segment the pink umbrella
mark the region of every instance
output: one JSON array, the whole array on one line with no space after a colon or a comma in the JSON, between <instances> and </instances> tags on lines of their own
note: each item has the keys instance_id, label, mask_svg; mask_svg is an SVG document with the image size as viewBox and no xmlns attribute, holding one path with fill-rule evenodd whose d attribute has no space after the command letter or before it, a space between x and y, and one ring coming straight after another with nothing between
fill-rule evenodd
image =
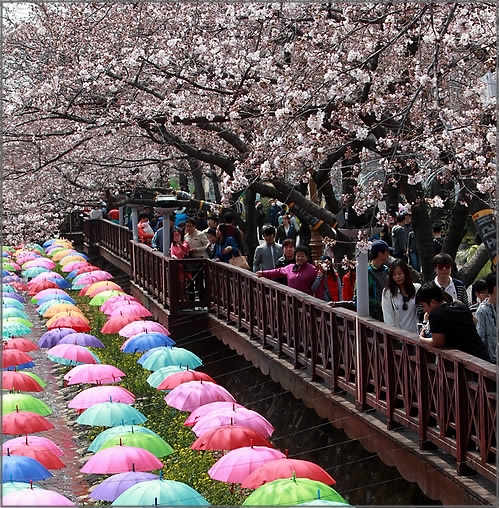
<instances>
[{"instance_id":1,"label":"pink umbrella","mask_svg":"<svg viewBox=\"0 0 499 508\"><path fill-rule=\"evenodd\" d=\"M112 334L117 333L126 325L134 321L141 320L140 316L135 315L131 314L124 314L120 313L109 318L108 320L101 329L101 333L106 334Z\"/></svg>"},{"instance_id":2,"label":"pink umbrella","mask_svg":"<svg viewBox=\"0 0 499 508\"><path fill-rule=\"evenodd\" d=\"M100 310L105 313L108 309L119 303L130 301L131 302L138 302L138 300L134 297L125 293L121 293L121 294L113 296L105 301L100 307Z\"/></svg>"},{"instance_id":3,"label":"pink umbrella","mask_svg":"<svg viewBox=\"0 0 499 508\"><path fill-rule=\"evenodd\" d=\"M191 413L187 419L185 420L184 425L192 427L201 417L208 414L213 411L228 408L241 408L245 406L237 403L221 401L217 401L200 406L193 411Z\"/></svg>"},{"instance_id":4,"label":"pink umbrella","mask_svg":"<svg viewBox=\"0 0 499 508\"><path fill-rule=\"evenodd\" d=\"M111 280L114 276L112 274L106 271L100 270L95 270L84 275L78 279L77 284L81 286L107 280Z\"/></svg>"},{"instance_id":5,"label":"pink umbrella","mask_svg":"<svg viewBox=\"0 0 499 508\"><path fill-rule=\"evenodd\" d=\"M85 473L110 474L134 471L150 471L163 468L163 463L149 451L143 448L128 446L122 446L120 445L100 450L91 457L80 470Z\"/></svg>"},{"instance_id":6,"label":"pink umbrella","mask_svg":"<svg viewBox=\"0 0 499 508\"><path fill-rule=\"evenodd\" d=\"M47 448L49 450L57 456L59 457L64 455L63 450L50 439L42 436L27 435L11 439L2 443L2 452L6 452L7 448L12 448L18 445L22 444L33 445Z\"/></svg>"},{"instance_id":7,"label":"pink umbrella","mask_svg":"<svg viewBox=\"0 0 499 508\"><path fill-rule=\"evenodd\" d=\"M229 483L241 483L255 470L262 466L267 462L287 457L284 453L276 449L263 446L247 446L232 450L222 457L209 469L208 474L212 479Z\"/></svg>"},{"instance_id":8,"label":"pink umbrella","mask_svg":"<svg viewBox=\"0 0 499 508\"><path fill-rule=\"evenodd\" d=\"M93 364L97 364L98 362L93 354L86 347L75 344L61 344L59 343L51 348L47 351L47 355L59 358L63 358L71 361L77 363Z\"/></svg>"},{"instance_id":9,"label":"pink umbrella","mask_svg":"<svg viewBox=\"0 0 499 508\"><path fill-rule=\"evenodd\" d=\"M68 408L79 409L86 409L97 403L109 402L110 401L128 404L133 404L135 401L135 395L121 386L109 385L107 386L99 386L86 389L76 395L68 404Z\"/></svg>"},{"instance_id":10,"label":"pink umbrella","mask_svg":"<svg viewBox=\"0 0 499 508\"><path fill-rule=\"evenodd\" d=\"M151 321L139 320L141 321L136 321L129 324L120 329L118 333L124 337L129 338L140 333L147 332L154 332L163 333L170 336L170 333L164 326L157 322Z\"/></svg>"},{"instance_id":11,"label":"pink umbrella","mask_svg":"<svg viewBox=\"0 0 499 508\"><path fill-rule=\"evenodd\" d=\"M143 307L141 303L135 300L130 300L122 301L116 300L107 305L107 300L100 308L101 312L105 313L106 315L110 315L115 312L121 310L122 307L128 308L127 305L134 306L141 306Z\"/></svg>"},{"instance_id":12,"label":"pink umbrella","mask_svg":"<svg viewBox=\"0 0 499 508\"><path fill-rule=\"evenodd\" d=\"M62 269L63 272L67 273L86 267L90 265L91 264L87 261L75 261L68 263L63 266Z\"/></svg>"},{"instance_id":13,"label":"pink umbrella","mask_svg":"<svg viewBox=\"0 0 499 508\"><path fill-rule=\"evenodd\" d=\"M68 385L72 385L85 383L94 384L108 384L122 381L121 378L126 376L126 374L116 367L108 364L84 364L73 367L69 372L64 375L64 380L66 380Z\"/></svg>"},{"instance_id":14,"label":"pink umbrella","mask_svg":"<svg viewBox=\"0 0 499 508\"><path fill-rule=\"evenodd\" d=\"M189 381L178 386L171 391L164 399L168 405L182 411L190 412L204 404L217 401L224 401L237 402L230 392L220 385L209 382L197 381Z\"/></svg>"},{"instance_id":15,"label":"pink umbrella","mask_svg":"<svg viewBox=\"0 0 499 508\"><path fill-rule=\"evenodd\" d=\"M37 258L26 262L22 264L23 269L35 267L44 267L48 268L52 270L56 266L55 262L54 262L48 258Z\"/></svg>"},{"instance_id":16,"label":"pink umbrella","mask_svg":"<svg viewBox=\"0 0 499 508\"><path fill-rule=\"evenodd\" d=\"M56 506L77 506L72 501L55 491L36 488L25 488L27 489L18 490L7 493L2 498L2 505L5 506Z\"/></svg>"},{"instance_id":17,"label":"pink umbrella","mask_svg":"<svg viewBox=\"0 0 499 508\"><path fill-rule=\"evenodd\" d=\"M76 276L85 273L91 273L89 272L100 270L100 267L94 265L88 264L85 266L83 266L76 271Z\"/></svg>"},{"instance_id":18,"label":"pink umbrella","mask_svg":"<svg viewBox=\"0 0 499 508\"><path fill-rule=\"evenodd\" d=\"M62 295L69 296L68 293L61 289L60 290L56 284L57 287L55 287L44 289L36 293L32 298L35 302L47 295Z\"/></svg>"},{"instance_id":19,"label":"pink umbrella","mask_svg":"<svg viewBox=\"0 0 499 508\"><path fill-rule=\"evenodd\" d=\"M111 317L118 315L129 314L140 317L140 318L147 317L151 317L152 313L149 310L139 303L131 302L127 302L120 305L120 306L110 310L107 314Z\"/></svg>"},{"instance_id":20,"label":"pink umbrella","mask_svg":"<svg viewBox=\"0 0 499 508\"><path fill-rule=\"evenodd\" d=\"M28 288L34 283L42 280L46 280L63 279L63 277L59 274L55 272L49 271L47 272L43 272L39 274L32 278L28 284Z\"/></svg>"},{"instance_id":21,"label":"pink umbrella","mask_svg":"<svg viewBox=\"0 0 499 508\"><path fill-rule=\"evenodd\" d=\"M200 418L192 428L193 432L198 436L207 431L217 427L234 424L252 428L266 437L270 437L275 428L261 415L257 412L246 408L226 408L211 412Z\"/></svg>"}]
</instances>

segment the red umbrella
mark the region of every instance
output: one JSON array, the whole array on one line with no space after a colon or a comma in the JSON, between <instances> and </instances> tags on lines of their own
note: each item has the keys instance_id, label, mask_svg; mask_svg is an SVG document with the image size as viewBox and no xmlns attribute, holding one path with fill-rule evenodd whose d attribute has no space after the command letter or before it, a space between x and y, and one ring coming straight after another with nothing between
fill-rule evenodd
<instances>
[{"instance_id":1,"label":"red umbrella","mask_svg":"<svg viewBox=\"0 0 499 508\"><path fill-rule=\"evenodd\" d=\"M38 445L21 444L11 447L7 447L7 450L2 454L18 455L31 457L41 463L46 469L61 469L66 467L59 457L50 450L44 447Z\"/></svg>"},{"instance_id":2,"label":"red umbrella","mask_svg":"<svg viewBox=\"0 0 499 508\"><path fill-rule=\"evenodd\" d=\"M191 449L198 450L231 450L246 446L265 446L272 447L272 444L261 434L255 430L250 428L237 425L228 425L216 428L208 431L200 435L191 446Z\"/></svg>"},{"instance_id":3,"label":"red umbrella","mask_svg":"<svg viewBox=\"0 0 499 508\"><path fill-rule=\"evenodd\" d=\"M28 435L10 439L2 444L2 451L4 455L8 447L12 448L17 445L26 444L34 445L43 447L48 449L54 453L55 455L59 457L64 455L63 450L50 439L45 437L32 435Z\"/></svg>"},{"instance_id":4,"label":"red umbrella","mask_svg":"<svg viewBox=\"0 0 499 508\"><path fill-rule=\"evenodd\" d=\"M54 425L42 416L36 413L27 411L15 411L10 413L9 413L2 416L2 434L14 435L34 433L52 429Z\"/></svg>"},{"instance_id":5,"label":"red umbrella","mask_svg":"<svg viewBox=\"0 0 499 508\"><path fill-rule=\"evenodd\" d=\"M44 390L35 379L28 375L22 372L14 371L2 371L2 388L5 390L13 390L27 392L40 392Z\"/></svg>"},{"instance_id":6,"label":"red umbrella","mask_svg":"<svg viewBox=\"0 0 499 508\"><path fill-rule=\"evenodd\" d=\"M62 316L53 321L50 325L47 326L48 329L63 328L71 328L77 332L87 332L91 330L90 325L86 321L76 314L74 315Z\"/></svg>"},{"instance_id":7,"label":"red umbrella","mask_svg":"<svg viewBox=\"0 0 499 508\"><path fill-rule=\"evenodd\" d=\"M312 480L319 481L328 485L334 485L336 482L323 468L313 462L297 459L292 459L285 457L267 462L256 469L242 482L242 488L256 489L262 485L274 480L290 478L294 475L298 478L308 478Z\"/></svg>"},{"instance_id":8,"label":"red umbrella","mask_svg":"<svg viewBox=\"0 0 499 508\"><path fill-rule=\"evenodd\" d=\"M46 280L36 281L36 282L32 284L28 284L29 288L29 292L27 293L31 296L35 296L36 295L43 290L51 288L56 289L60 288L59 287L53 280L47 279Z\"/></svg>"},{"instance_id":9,"label":"red umbrella","mask_svg":"<svg viewBox=\"0 0 499 508\"><path fill-rule=\"evenodd\" d=\"M126 325L134 321L141 320L140 316L129 314L124 315L120 313L120 314L112 316L104 325L101 330L101 333L106 334L112 334L117 333Z\"/></svg>"},{"instance_id":10,"label":"red umbrella","mask_svg":"<svg viewBox=\"0 0 499 508\"><path fill-rule=\"evenodd\" d=\"M116 367L108 364L82 364L84 365L79 365L71 369L68 373L64 375L64 380L68 381L68 385L81 384L81 383L104 384L108 384L121 381L121 378L126 376L126 374Z\"/></svg>"},{"instance_id":11,"label":"red umbrella","mask_svg":"<svg viewBox=\"0 0 499 508\"><path fill-rule=\"evenodd\" d=\"M202 381L214 383L216 384L216 381L210 376L206 373L188 369L184 371L180 372L174 373L166 377L157 387L158 390L172 390L181 384L186 382L193 381Z\"/></svg>"},{"instance_id":12,"label":"red umbrella","mask_svg":"<svg viewBox=\"0 0 499 508\"><path fill-rule=\"evenodd\" d=\"M9 349L2 351L2 367L5 368L20 365L26 363L32 362L33 358L23 351L16 349Z\"/></svg>"},{"instance_id":13,"label":"red umbrella","mask_svg":"<svg viewBox=\"0 0 499 508\"><path fill-rule=\"evenodd\" d=\"M3 349L5 350L12 349L16 349L24 352L28 352L40 349L36 344L31 341L27 339L21 338L13 338L3 342Z\"/></svg>"},{"instance_id":14,"label":"red umbrella","mask_svg":"<svg viewBox=\"0 0 499 508\"><path fill-rule=\"evenodd\" d=\"M19 291L26 291L30 288L29 287L26 283L18 281L14 281L9 284Z\"/></svg>"}]
</instances>

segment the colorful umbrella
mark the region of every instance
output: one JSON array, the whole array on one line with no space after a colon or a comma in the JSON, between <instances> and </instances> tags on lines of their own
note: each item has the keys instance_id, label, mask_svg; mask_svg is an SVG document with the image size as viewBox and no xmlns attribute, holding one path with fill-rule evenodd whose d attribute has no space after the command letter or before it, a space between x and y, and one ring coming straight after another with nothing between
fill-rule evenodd
<instances>
[{"instance_id":1,"label":"colorful umbrella","mask_svg":"<svg viewBox=\"0 0 499 508\"><path fill-rule=\"evenodd\" d=\"M10 439L2 443L2 453L6 452L7 448L11 449L18 445L24 444L40 446L52 451L55 455L59 457L64 455L63 450L50 439L45 437L39 436L28 435Z\"/></svg>"},{"instance_id":2,"label":"colorful umbrella","mask_svg":"<svg viewBox=\"0 0 499 508\"><path fill-rule=\"evenodd\" d=\"M121 351L128 353L144 352L153 348L164 346L173 346L176 342L167 335L156 332L144 332L127 339L120 348Z\"/></svg>"},{"instance_id":3,"label":"colorful umbrella","mask_svg":"<svg viewBox=\"0 0 499 508\"><path fill-rule=\"evenodd\" d=\"M197 438L190 447L195 450L231 450L246 446L263 446L272 447L272 444L262 435L253 429L237 425L229 425L213 429L206 432Z\"/></svg>"},{"instance_id":4,"label":"colorful umbrella","mask_svg":"<svg viewBox=\"0 0 499 508\"><path fill-rule=\"evenodd\" d=\"M16 300L21 303L25 303L26 301L25 297L21 294L14 292L10 292L8 293L2 292L2 302L3 304L12 302L12 300Z\"/></svg>"},{"instance_id":5,"label":"colorful umbrella","mask_svg":"<svg viewBox=\"0 0 499 508\"><path fill-rule=\"evenodd\" d=\"M59 317L53 321L50 325L46 325L48 329L61 328L71 328L75 331L80 332L87 332L91 330L89 323L88 324L84 318L76 314L74 315Z\"/></svg>"},{"instance_id":6,"label":"colorful umbrella","mask_svg":"<svg viewBox=\"0 0 499 508\"><path fill-rule=\"evenodd\" d=\"M146 434L157 435L155 432L146 427L139 426L135 425L119 425L114 427L109 428L103 431L97 435L88 448L89 451L94 452L98 451L102 445L112 437L118 435L130 433L136 433L134 434L142 433Z\"/></svg>"},{"instance_id":7,"label":"colorful umbrella","mask_svg":"<svg viewBox=\"0 0 499 508\"><path fill-rule=\"evenodd\" d=\"M227 408L213 411L198 419L197 423L192 428L193 432L198 436L209 430L225 425L235 424L253 428L263 435L267 437L272 435L274 428L264 417L257 412L244 407L242 408Z\"/></svg>"},{"instance_id":8,"label":"colorful umbrella","mask_svg":"<svg viewBox=\"0 0 499 508\"><path fill-rule=\"evenodd\" d=\"M75 333L75 330L71 328L56 328L46 332L42 335L38 341L38 345L42 348L50 348L54 346L59 343L62 338L70 334Z\"/></svg>"},{"instance_id":9,"label":"colorful umbrella","mask_svg":"<svg viewBox=\"0 0 499 508\"><path fill-rule=\"evenodd\" d=\"M278 450L263 446L249 446L235 449L230 451L224 455L209 469L208 474L212 479L229 483L236 483L240 484L253 472L268 462L278 459L285 458L285 454Z\"/></svg>"},{"instance_id":10,"label":"colorful umbrella","mask_svg":"<svg viewBox=\"0 0 499 508\"><path fill-rule=\"evenodd\" d=\"M27 372L23 372L23 374L24 374L31 377L43 388L45 388L47 384L45 381L36 374L32 372L28 371Z\"/></svg>"},{"instance_id":11,"label":"colorful umbrella","mask_svg":"<svg viewBox=\"0 0 499 508\"><path fill-rule=\"evenodd\" d=\"M86 347L73 344L61 344L59 343L47 351L48 358L52 360L66 365L87 364L95 364L100 363L100 359ZM60 361L65 360L67 361Z\"/></svg>"},{"instance_id":12,"label":"colorful umbrella","mask_svg":"<svg viewBox=\"0 0 499 508\"><path fill-rule=\"evenodd\" d=\"M93 499L112 502L121 494L132 486L141 482L159 479L159 476L145 472L135 472L118 473L109 477L96 486L90 494L90 497Z\"/></svg>"},{"instance_id":13,"label":"colorful umbrella","mask_svg":"<svg viewBox=\"0 0 499 508\"><path fill-rule=\"evenodd\" d=\"M71 263L82 262L89 261L79 253L74 252L73 254L64 256L59 262L60 266L63 267Z\"/></svg>"},{"instance_id":14,"label":"colorful umbrella","mask_svg":"<svg viewBox=\"0 0 499 508\"><path fill-rule=\"evenodd\" d=\"M17 366L26 363L32 362L33 358L23 351L16 349L8 349L2 351L2 368Z\"/></svg>"},{"instance_id":15,"label":"colorful umbrella","mask_svg":"<svg viewBox=\"0 0 499 508\"><path fill-rule=\"evenodd\" d=\"M123 289L122 291L118 290L114 289L115 290L107 290L103 292L99 293L95 296L91 298L89 304L93 306L99 306L103 304L106 300L114 296L119 295L124 293Z\"/></svg>"},{"instance_id":16,"label":"colorful umbrella","mask_svg":"<svg viewBox=\"0 0 499 508\"><path fill-rule=\"evenodd\" d=\"M207 374L203 372L187 369L187 370L169 375L157 386L157 390L172 390L181 384L186 382L193 381L200 381L216 383L216 382L212 377Z\"/></svg>"},{"instance_id":17,"label":"colorful umbrella","mask_svg":"<svg viewBox=\"0 0 499 508\"><path fill-rule=\"evenodd\" d=\"M62 300L75 304L76 304L75 300L70 296L63 290L58 288L50 288L36 294L32 299L32 303L36 303L37 305L41 305L49 301L54 300L59 302Z\"/></svg>"},{"instance_id":18,"label":"colorful umbrella","mask_svg":"<svg viewBox=\"0 0 499 508\"><path fill-rule=\"evenodd\" d=\"M164 367L157 370L151 373L146 380L149 385L155 388L169 375L175 373L185 371L186 369L185 367L173 366L167 366L169 367Z\"/></svg>"},{"instance_id":19,"label":"colorful umbrella","mask_svg":"<svg viewBox=\"0 0 499 508\"><path fill-rule=\"evenodd\" d=\"M127 404L133 404L135 401L135 396L129 391L121 386L109 385L102 386L92 387L78 393L68 404L68 408L79 409L87 409L96 404L112 401Z\"/></svg>"},{"instance_id":20,"label":"colorful umbrella","mask_svg":"<svg viewBox=\"0 0 499 508\"><path fill-rule=\"evenodd\" d=\"M22 443L15 446L8 446L5 454L24 456L30 457L38 461L47 469L61 469L66 467L66 466L59 457L50 450L42 446Z\"/></svg>"},{"instance_id":21,"label":"colorful umbrella","mask_svg":"<svg viewBox=\"0 0 499 508\"><path fill-rule=\"evenodd\" d=\"M2 371L2 389L7 390L13 390L27 392L38 392L43 391L43 388L36 380L22 372L12 371Z\"/></svg>"},{"instance_id":22,"label":"colorful umbrella","mask_svg":"<svg viewBox=\"0 0 499 508\"><path fill-rule=\"evenodd\" d=\"M101 333L106 334L112 334L116 333L120 330L127 324L133 321L141 319L140 316L135 315L131 314L121 314L111 316L101 329ZM97 295L95 298L101 295Z\"/></svg>"},{"instance_id":23,"label":"colorful umbrella","mask_svg":"<svg viewBox=\"0 0 499 508\"><path fill-rule=\"evenodd\" d=\"M83 364L72 368L69 372L64 375L64 380L68 381L68 385L87 383L92 384L108 384L121 381L121 378L126 376L126 374L116 367L108 364Z\"/></svg>"},{"instance_id":24,"label":"colorful umbrella","mask_svg":"<svg viewBox=\"0 0 499 508\"><path fill-rule=\"evenodd\" d=\"M96 452L86 463L80 471L84 473L110 474L133 471L150 471L163 468L163 463L149 451L142 448L127 446L114 446Z\"/></svg>"},{"instance_id":25,"label":"colorful umbrella","mask_svg":"<svg viewBox=\"0 0 499 508\"><path fill-rule=\"evenodd\" d=\"M193 410L189 416L184 423L185 426L193 426L199 419L201 417L213 411L221 409L230 408L241 408L245 406L237 403L221 401L217 401L211 403L205 404Z\"/></svg>"},{"instance_id":26,"label":"colorful umbrella","mask_svg":"<svg viewBox=\"0 0 499 508\"><path fill-rule=\"evenodd\" d=\"M207 500L191 487L184 483L172 480L167 480L160 479L138 483L131 487L120 495L110 506L210 506Z\"/></svg>"},{"instance_id":27,"label":"colorful umbrella","mask_svg":"<svg viewBox=\"0 0 499 508\"><path fill-rule=\"evenodd\" d=\"M9 413L21 411L32 412L36 413L42 416L47 416L52 413L52 409L43 401L31 395L23 393L8 393L2 395L1 399L2 405L2 414L5 415Z\"/></svg>"},{"instance_id":28,"label":"colorful umbrella","mask_svg":"<svg viewBox=\"0 0 499 508\"><path fill-rule=\"evenodd\" d=\"M164 326L157 322L142 320L130 323L117 332L124 337L129 338L140 333L149 332L155 332L162 333L166 335L170 335L169 331Z\"/></svg>"},{"instance_id":29,"label":"colorful umbrella","mask_svg":"<svg viewBox=\"0 0 499 508\"><path fill-rule=\"evenodd\" d=\"M109 280L113 278L112 274L100 270L96 270L91 272L85 273L77 276L73 279L71 288L74 290L80 290L97 282ZM108 289L121 290L123 289L116 284L117 285L113 285Z\"/></svg>"},{"instance_id":30,"label":"colorful umbrella","mask_svg":"<svg viewBox=\"0 0 499 508\"><path fill-rule=\"evenodd\" d=\"M22 338L13 338L5 341L4 340L3 347L4 350L12 349L16 349L25 352L29 352L34 351L40 349L39 347L30 340Z\"/></svg>"},{"instance_id":31,"label":"colorful umbrella","mask_svg":"<svg viewBox=\"0 0 499 508\"><path fill-rule=\"evenodd\" d=\"M85 333L71 333L62 338L57 344L75 344L88 347L100 348L104 348L106 346L98 338L92 335Z\"/></svg>"},{"instance_id":32,"label":"colorful umbrella","mask_svg":"<svg viewBox=\"0 0 499 508\"><path fill-rule=\"evenodd\" d=\"M230 392L220 385L208 382L198 381L189 381L178 386L168 393L164 399L168 405L182 411L190 412L198 407L211 402L222 401L237 402Z\"/></svg>"},{"instance_id":33,"label":"colorful umbrella","mask_svg":"<svg viewBox=\"0 0 499 508\"><path fill-rule=\"evenodd\" d=\"M6 324L13 323L19 323L29 328L33 328L33 323L32 323L24 317L13 316L11 317L3 317L2 320L2 326L5 326Z\"/></svg>"},{"instance_id":34,"label":"colorful umbrella","mask_svg":"<svg viewBox=\"0 0 499 508\"><path fill-rule=\"evenodd\" d=\"M22 302L17 299L3 296L1 299L2 301L2 310L4 310L8 308L16 308L21 310L25 308Z\"/></svg>"},{"instance_id":35,"label":"colorful umbrella","mask_svg":"<svg viewBox=\"0 0 499 508\"><path fill-rule=\"evenodd\" d=\"M119 445L126 446L130 446L143 448L149 451L154 455L159 458L167 456L174 452L173 448L162 438L156 434L138 433L133 432L116 435L110 438L102 444L99 450L108 448Z\"/></svg>"},{"instance_id":36,"label":"colorful umbrella","mask_svg":"<svg viewBox=\"0 0 499 508\"><path fill-rule=\"evenodd\" d=\"M100 426L113 427L119 425L128 425L144 423L148 419L140 411L128 404L112 401L95 404L86 409L75 421L82 425Z\"/></svg>"},{"instance_id":37,"label":"colorful umbrella","mask_svg":"<svg viewBox=\"0 0 499 508\"><path fill-rule=\"evenodd\" d=\"M146 369L152 371L158 370L159 368L167 366L178 366L183 365L192 369L196 368L203 365L202 360L196 355L187 349L173 346L171 347L166 347L154 348L153 353L149 355L141 365Z\"/></svg>"},{"instance_id":38,"label":"colorful umbrella","mask_svg":"<svg viewBox=\"0 0 499 508\"><path fill-rule=\"evenodd\" d=\"M17 455L6 455L2 457L2 478L5 479L22 482L43 480L53 476L42 464L33 458ZM2 505L6 507L5 499L2 499Z\"/></svg>"},{"instance_id":39,"label":"colorful umbrella","mask_svg":"<svg viewBox=\"0 0 499 508\"><path fill-rule=\"evenodd\" d=\"M8 414L2 415L2 434L14 435L34 433L52 429L55 426L45 418L37 413L26 411L16 411Z\"/></svg>"},{"instance_id":40,"label":"colorful umbrella","mask_svg":"<svg viewBox=\"0 0 499 508\"><path fill-rule=\"evenodd\" d=\"M142 318L149 317L153 316L151 312L141 304L136 302L126 302L125 304L121 304L111 309L106 313L109 317L113 317L117 315L126 315L130 314Z\"/></svg>"},{"instance_id":41,"label":"colorful umbrella","mask_svg":"<svg viewBox=\"0 0 499 508\"><path fill-rule=\"evenodd\" d=\"M2 503L5 506L49 506L53 507L58 506L77 506L71 500L55 491L42 489L26 489L12 492L11 492L3 496Z\"/></svg>"},{"instance_id":42,"label":"colorful umbrella","mask_svg":"<svg viewBox=\"0 0 499 508\"><path fill-rule=\"evenodd\" d=\"M242 487L244 488L255 489L266 483L279 479L287 479L294 475L298 478L307 478L313 480L319 481L328 485L334 485L336 482L323 468L313 462L297 459L291 459L286 456L266 463L252 472L244 481Z\"/></svg>"},{"instance_id":43,"label":"colorful umbrella","mask_svg":"<svg viewBox=\"0 0 499 508\"><path fill-rule=\"evenodd\" d=\"M39 266L35 267L32 267L22 271L21 274L22 272L23 277L29 278L33 278L42 273L49 272L50 270L51 269L45 267ZM43 279L41 280L45 280L47 279Z\"/></svg>"},{"instance_id":44,"label":"colorful umbrella","mask_svg":"<svg viewBox=\"0 0 499 508\"><path fill-rule=\"evenodd\" d=\"M297 478L294 476L290 478L275 480L265 484L257 489L243 502L242 506L294 506L318 499L337 501L348 504L346 500L332 488L324 483L306 478Z\"/></svg>"}]
</instances>

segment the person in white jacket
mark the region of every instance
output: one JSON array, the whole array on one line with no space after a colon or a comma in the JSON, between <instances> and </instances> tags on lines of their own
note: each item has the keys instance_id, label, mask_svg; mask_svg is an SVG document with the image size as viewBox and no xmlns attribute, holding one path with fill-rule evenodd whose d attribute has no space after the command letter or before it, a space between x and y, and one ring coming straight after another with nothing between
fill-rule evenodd
<instances>
[{"instance_id":1,"label":"person in white jacket","mask_svg":"<svg viewBox=\"0 0 499 508\"><path fill-rule=\"evenodd\" d=\"M411 332L417 333L417 307L415 301L415 296L421 284L412 282L411 272L409 267L405 261L401 259L397 259L392 262L389 273L387 285L382 294L382 309L384 322L389 325Z\"/></svg>"}]
</instances>

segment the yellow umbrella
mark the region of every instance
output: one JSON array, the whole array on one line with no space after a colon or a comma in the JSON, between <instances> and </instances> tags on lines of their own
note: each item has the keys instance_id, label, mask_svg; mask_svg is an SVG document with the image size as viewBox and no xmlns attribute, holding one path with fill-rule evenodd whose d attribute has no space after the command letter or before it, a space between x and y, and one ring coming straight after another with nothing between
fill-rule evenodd
<instances>
[{"instance_id":1,"label":"yellow umbrella","mask_svg":"<svg viewBox=\"0 0 499 508\"><path fill-rule=\"evenodd\" d=\"M60 251L59 250L51 257L53 261L59 261L66 256L67 256L75 252L73 249L71 249L67 248Z\"/></svg>"},{"instance_id":2,"label":"yellow umbrella","mask_svg":"<svg viewBox=\"0 0 499 508\"><path fill-rule=\"evenodd\" d=\"M60 312L51 317L46 323L46 326L49 327L58 319L63 317L72 316L77 316L79 320L80 319L84 320L87 324L89 324L89 320L82 314L78 312L76 312L69 310L65 310L67 311Z\"/></svg>"},{"instance_id":3,"label":"yellow umbrella","mask_svg":"<svg viewBox=\"0 0 499 508\"><path fill-rule=\"evenodd\" d=\"M50 318L59 313L69 311L76 313L81 313L79 314L84 315L82 311L76 305L69 303L61 303L50 306L47 310L43 315L44 318Z\"/></svg>"},{"instance_id":4,"label":"yellow umbrella","mask_svg":"<svg viewBox=\"0 0 499 508\"><path fill-rule=\"evenodd\" d=\"M65 256L61 259L59 265L64 266L69 263L74 262L80 261L87 262L87 260L82 256L76 254L72 255L69 255Z\"/></svg>"},{"instance_id":5,"label":"yellow umbrella","mask_svg":"<svg viewBox=\"0 0 499 508\"><path fill-rule=\"evenodd\" d=\"M67 239L59 238L61 239L57 239L52 242L52 245L56 245L70 248L73 246L73 242Z\"/></svg>"}]
</instances>

